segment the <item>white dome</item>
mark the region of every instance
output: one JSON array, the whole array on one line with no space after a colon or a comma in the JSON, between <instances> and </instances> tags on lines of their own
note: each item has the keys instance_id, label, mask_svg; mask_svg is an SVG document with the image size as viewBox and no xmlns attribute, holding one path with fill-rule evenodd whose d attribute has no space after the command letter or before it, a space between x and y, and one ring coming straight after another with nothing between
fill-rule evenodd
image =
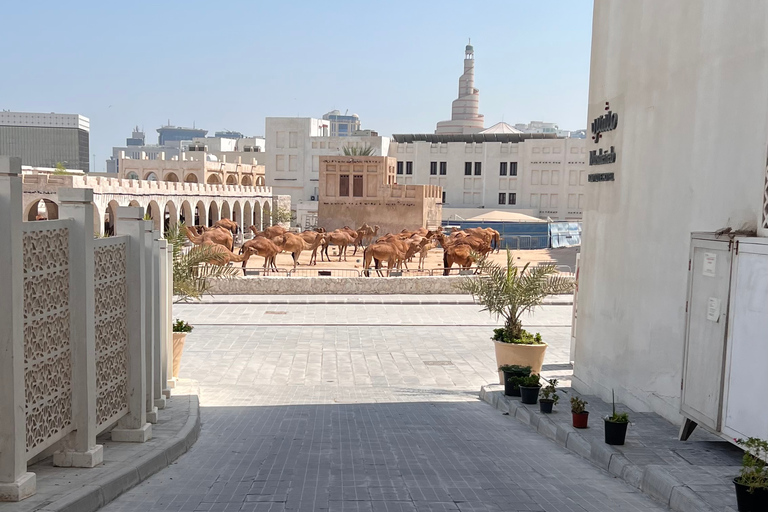
<instances>
[{"instance_id":1,"label":"white dome","mask_svg":"<svg viewBox=\"0 0 768 512\"><path fill-rule=\"evenodd\" d=\"M218 159L216 155L208 153L206 153L206 161L214 162L218 162Z\"/></svg>"}]
</instances>

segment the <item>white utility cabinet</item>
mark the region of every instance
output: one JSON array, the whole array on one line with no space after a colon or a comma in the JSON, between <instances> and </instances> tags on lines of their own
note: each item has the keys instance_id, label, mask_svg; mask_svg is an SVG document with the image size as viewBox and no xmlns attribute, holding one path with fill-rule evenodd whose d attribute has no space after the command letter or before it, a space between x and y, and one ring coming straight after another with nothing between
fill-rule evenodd
<instances>
[{"instance_id":1,"label":"white utility cabinet","mask_svg":"<svg viewBox=\"0 0 768 512\"><path fill-rule=\"evenodd\" d=\"M708 233L694 233L691 238L682 385L681 412L685 418L679 437L686 439L698 424L729 439L744 437L768 438L768 408L763 406L768 387L768 238L716 236Z\"/></svg>"}]
</instances>

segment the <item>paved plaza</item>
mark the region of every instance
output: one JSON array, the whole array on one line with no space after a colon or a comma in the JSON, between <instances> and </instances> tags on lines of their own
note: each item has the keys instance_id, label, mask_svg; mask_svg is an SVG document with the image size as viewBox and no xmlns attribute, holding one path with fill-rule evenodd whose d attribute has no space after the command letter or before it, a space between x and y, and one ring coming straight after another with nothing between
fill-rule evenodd
<instances>
[{"instance_id":1,"label":"paved plaza","mask_svg":"<svg viewBox=\"0 0 768 512\"><path fill-rule=\"evenodd\" d=\"M105 507L104 511L449 511L641 511L666 510L635 490L477 399L480 386L496 379L493 345L488 338L496 322L476 305L417 304L382 304L378 296L375 304L202 304L175 305L174 316L188 320L196 329L189 335L182 363L180 393L194 388L200 395L203 428L197 444L175 463ZM545 371L567 378L571 306L544 306L525 322L531 330L540 332L550 344Z\"/></svg>"}]
</instances>

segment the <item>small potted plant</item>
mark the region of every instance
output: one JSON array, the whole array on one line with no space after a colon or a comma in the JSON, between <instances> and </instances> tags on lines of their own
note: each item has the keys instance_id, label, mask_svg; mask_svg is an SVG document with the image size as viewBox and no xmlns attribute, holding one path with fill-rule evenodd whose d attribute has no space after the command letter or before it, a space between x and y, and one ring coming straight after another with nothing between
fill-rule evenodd
<instances>
[{"instance_id":1,"label":"small potted plant","mask_svg":"<svg viewBox=\"0 0 768 512\"><path fill-rule=\"evenodd\" d=\"M579 398L574 396L570 400L572 416L572 423L574 428L587 428L589 413L585 408L588 402Z\"/></svg>"},{"instance_id":2,"label":"small potted plant","mask_svg":"<svg viewBox=\"0 0 768 512\"><path fill-rule=\"evenodd\" d=\"M739 475L733 481L736 487L737 507L740 512L761 511L768 510L768 466L766 462L768 455L768 441L751 437L747 439L735 439L735 442L745 450Z\"/></svg>"},{"instance_id":3,"label":"small potted plant","mask_svg":"<svg viewBox=\"0 0 768 512\"><path fill-rule=\"evenodd\" d=\"M173 355L172 376L176 379L178 376L179 366L187 334L193 330L192 326L183 320L177 319L173 325Z\"/></svg>"},{"instance_id":4,"label":"small potted plant","mask_svg":"<svg viewBox=\"0 0 768 512\"><path fill-rule=\"evenodd\" d=\"M533 374L521 379L519 385L521 396L521 401L523 404L536 405L541 385L539 381L540 377L536 374Z\"/></svg>"},{"instance_id":5,"label":"small potted plant","mask_svg":"<svg viewBox=\"0 0 768 512\"><path fill-rule=\"evenodd\" d=\"M519 384L521 379L527 377L531 374L531 366L509 365L503 365L499 367L499 371L503 373L504 377L504 383L505 389L504 393L506 396L521 397L520 393Z\"/></svg>"},{"instance_id":6,"label":"small potted plant","mask_svg":"<svg viewBox=\"0 0 768 512\"><path fill-rule=\"evenodd\" d=\"M553 406L557 404L559 400L559 396L556 391L557 379L550 379L547 386L543 387L540 392L539 404L541 412L547 414L552 413Z\"/></svg>"},{"instance_id":7,"label":"small potted plant","mask_svg":"<svg viewBox=\"0 0 768 512\"><path fill-rule=\"evenodd\" d=\"M604 418L605 426L605 443L611 445L623 445L625 442L626 433L629 420L627 413L617 413L615 405L615 397L612 390L612 414Z\"/></svg>"}]
</instances>

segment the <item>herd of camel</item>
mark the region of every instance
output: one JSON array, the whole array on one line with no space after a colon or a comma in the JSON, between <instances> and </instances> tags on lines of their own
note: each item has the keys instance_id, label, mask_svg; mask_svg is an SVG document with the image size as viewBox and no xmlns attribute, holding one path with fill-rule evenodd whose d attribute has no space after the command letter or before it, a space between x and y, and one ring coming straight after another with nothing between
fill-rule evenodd
<instances>
[{"instance_id":1,"label":"herd of camel","mask_svg":"<svg viewBox=\"0 0 768 512\"><path fill-rule=\"evenodd\" d=\"M220 219L211 228L185 226L188 239L196 245L208 245L217 253L208 263L223 265L240 261L244 270L250 257L256 255L264 258L264 271L277 269L275 259L279 252L291 253L294 263L294 270L298 266L300 253L312 250L309 265L316 264L318 249L322 261L331 261L327 250L331 245L338 246L339 261L346 261L348 248L354 248L353 257L362 246L365 273L368 277L372 262L379 276L385 262L388 270L408 268L407 264L418 254L418 268L423 269L427 253L438 246L443 248L444 275L448 275L454 264L463 269L468 269L474 264L477 257L499 249L501 238L499 232L491 228L470 228L463 230L454 229L446 234L440 226L435 232L422 227L414 231L404 230L397 234L388 233L378 238L379 226L370 227L366 223L356 230L347 226L328 232L322 228L296 233L291 232L280 226L270 226L259 232L254 226L250 226L254 238L244 241L238 254L234 253L234 240L240 229L237 223L229 219Z\"/></svg>"}]
</instances>

